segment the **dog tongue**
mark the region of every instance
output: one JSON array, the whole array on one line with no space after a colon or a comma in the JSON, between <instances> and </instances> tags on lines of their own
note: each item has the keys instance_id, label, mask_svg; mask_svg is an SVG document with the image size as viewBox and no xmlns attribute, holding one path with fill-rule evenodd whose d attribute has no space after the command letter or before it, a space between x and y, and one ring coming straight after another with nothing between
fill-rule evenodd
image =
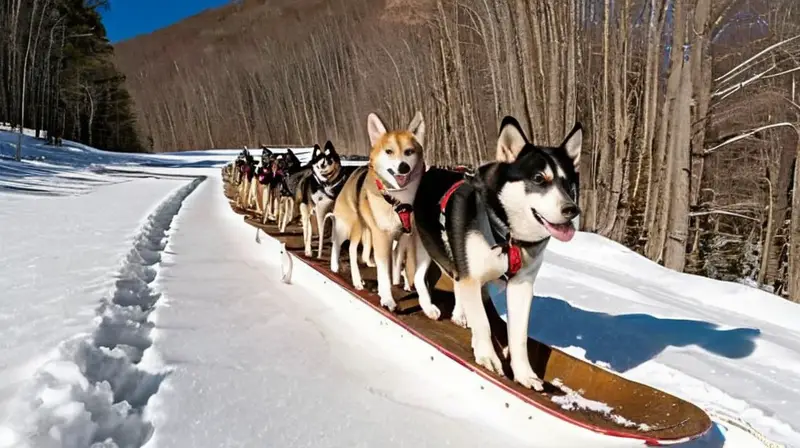
<instances>
[{"instance_id":1,"label":"dog tongue","mask_svg":"<svg viewBox=\"0 0 800 448\"><path fill-rule=\"evenodd\" d=\"M552 224L544 220L543 221L544 225L550 234L555 238L563 242L567 242L572 239L575 233L575 229L572 222L561 224Z\"/></svg>"},{"instance_id":2,"label":"dog tongue","mask_svg":"<svg viewBox=\"0 0 800 448\"><path fill-rule=\"evenodd\" d=\"M394 177L399 187L405 187L405 186L407 182L407 177L409 176L405 175L397 174L398 175L394 175Z\"/></svg>"}]
</instances>

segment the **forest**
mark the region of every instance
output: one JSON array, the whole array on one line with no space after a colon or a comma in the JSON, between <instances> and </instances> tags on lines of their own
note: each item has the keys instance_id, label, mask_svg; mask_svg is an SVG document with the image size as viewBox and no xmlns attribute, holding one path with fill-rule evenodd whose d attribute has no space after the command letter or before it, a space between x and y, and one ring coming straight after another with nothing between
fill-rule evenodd
<instances>
[{"instance_id":1,"label":"forest","mask_svg":"<svg viewBox=\"0 0 800 448\"><path fill-rule=\"evenodd\" d=\"M422 110L428 125L428 154L433 164L480 164L492 156L499 121L508 113L522 120L536 144L558 144L577 119L586 128L580 194L582 229L609 237L674 270L747 283L800 302L800 200L797 171L800 104L796 85L800 70L800 5L794 0L330 0L277 1L246 0L194 16L177 25L119 45L117 59L129 82L143 134L156 150L314 143L330 139L345 153L367 153L366 115L375 110L396 126L406 122L416 109Z\"/></svg>"},{"instance_id":2,"label":"forest","mask_svg":"<svg viewBox=\"0 0 800 448\"><path fill-rule=\"evenodd\" d=\"M140 152L146 149L140 140L131 97L127 90L124 77L114 64L114 49L106 37L106 32L101 20L101 9L109 7L108 0L0 0L0 123L7 123L16 128L21 124L26 128L34 129L38 138L72 140L112 151Z\"/></svg>"},{"instance_id":3,"label":"forest","mask_svg":"<svg viewBox=\"0 0 800 448\"><path fill-rule=\"evenodd\" d=\"M332 140L343 154L367 154L366 115L373 110L398 127L420 109L428 125L428 163L478 165L492 158L498 124L504 115L517 116L537 144L558 144L576 120L586 128L581 171L581 228L624 244L667 268L724 280L742 282L800 302L800 130L800 99L796 88L800 67L800 5L794 0L244 0L192 16L173 26L113 46L107 40L100 16L108 0L0 0L0 122L29 127L46 136L65 138L116 151L160 151L268 145L297 145Z\"/></svg>"}]
</instances>

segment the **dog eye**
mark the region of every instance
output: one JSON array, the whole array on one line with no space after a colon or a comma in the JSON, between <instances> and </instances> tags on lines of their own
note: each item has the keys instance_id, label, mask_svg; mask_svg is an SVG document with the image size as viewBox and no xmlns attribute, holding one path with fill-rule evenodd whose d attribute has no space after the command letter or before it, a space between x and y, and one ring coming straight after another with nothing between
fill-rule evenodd
<instances>
[{"instance_id":1,"label":"dog eye","mask_svg":"<svg viewBox=\"0 0 800 448\"><path fill-rule=\"evenodd\" d=\"M385 153L388 155L392 155L394 154L394 150L390 148L386 148L388 149L385 149Z\"/></svg>"},{"instance_id":2,"label":"dog eye","mask_svg":"<svg viewBox=\"0 0 800 448\"><path fill-rule=\"evenodd\" d=\"M544 183L545 179L543 175L540 173L536 173L533 178L533 182L538 185Z\"/></svg>"},{"instance_id":3,"label":"dog eye","mask_svg":"<svg viewBox=\"0 0 800 448\"><path fill-rule=\"evenodd\" d=\"M407 149L404 151L404 155L407 157L411 157L410 156L414 155L415 151L412 149Z\"/></svg>"}]
</instances>

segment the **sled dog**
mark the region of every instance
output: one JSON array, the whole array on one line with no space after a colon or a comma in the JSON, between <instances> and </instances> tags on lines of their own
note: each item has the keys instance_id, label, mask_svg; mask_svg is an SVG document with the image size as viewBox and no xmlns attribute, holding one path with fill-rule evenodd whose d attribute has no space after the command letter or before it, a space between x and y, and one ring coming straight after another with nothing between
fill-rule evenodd
<instances>
[{"instance_id":1,"label":"sled dog","mask_svg":"<svg viewBox=\"0 0 800 448\"><path fill-rule=\"evenodd\" d=\"M333 218L331 269L336 274L339 270L339 258L341 246L345 240L349 240L349 252L352 283L356 289L363 289L363 283L357 261L357 249L359 242L364 244L363 260L368 263L370 247L373 251L377 270L378 290L382 306L394 311L396 304L391 290L392 280L390 273L393 241L402 235L409 235L412 230L412 204L425 167L423 150L425 126L421 112L417 112L406 130L388 130L375 113L368 115L367 124L371 147L368 164L358 168L347 180L334 205ZM411 247L408 253L407 265L415 264L413 252L416 247Z\"/></svg>"},{"instance_id":2,"label":"sled dog","mask_svg":"<svg viewBox=\"0 0 800 448\"><path fill-rule=\"evenodd\" d=\"M271 185L271 199L274 208L280 233L284 233L286 228L293 218L293 214L295 206L294 199L294 195L296 184L296 177L291 177L296 173L300 171L304 168L302 164L295 154L289 148L285 154L281 154L277 157Z\"/></svg>"},{"instance_id":3,"label":"sled dog","mask_svg":"<svg viewBox=\"0 0 800 448\"><path fill-rule=\"evenodd\" d=\"M489 322L482 301L482 288L486 283L503 278L507 281L508 347L514 380L527 387L542 390L543 384L531 367L527 352L528 324L535 280L543 261L544 250L551 237L564 241L570 241L576 231L571 221L581 212L576 203L579 161L582 143L582 128L578 122L559 147L536 146L529 142L516 119L506 116L501 123L495 161L480 166L472 176L445 170L432 168L423 176L414 203L417 250L415 282L420 304L429 317L438 318L441 312L432 303L425 274L432 260L454 283L456 306L453 312L454 322L471 328L474 355L478 364L499 374L503 374L502 365L492 344Z\"/></svg>"},{"instance_id":4,"label":"sled dog","mask_svg":"<svg viewBox=\"0 0 800 448\"><path fill-rule=\"evenodd\" d=\"M245 209L249 209L250 205L250 185L255 175L257 163L245 146L244 151L244 161L240 167L240 183L236 201L236 205Z\"/></svg>"},{"instance_id":5,"label":"sled dog","mask_svg":"<svg viewBox=\"0 0 800 448\"><path fill-rule=\"evenodd\" d=\"M277 156L270 150L262 145L261 165L256 172L257 184L257 188L255 197L255 201L262 215L262 223L266 223L268 219L274 219L274 210L270 207L272 203L271 199L271 185Z\"/></svg>"},{"instance_id":6,"label":"sled dog","mask_svg":"<svg viewBox=\"0 0 800 448\"><path fill-rule=\"evenodd\" d=\"M315 145L307 168L297 174L297 185L295 193L295 203L298 204L303 230L303 238L306 256L312 257L312 231L311 214L315 215L318 234L318 251L317 258L322 258L323 243L325 231L323 223L324 218L333 208L336 199L343 188L347 179L356 168L342 166L340 157L332 143L327 141L323 149Z\"/></svg>"}]
</instances>

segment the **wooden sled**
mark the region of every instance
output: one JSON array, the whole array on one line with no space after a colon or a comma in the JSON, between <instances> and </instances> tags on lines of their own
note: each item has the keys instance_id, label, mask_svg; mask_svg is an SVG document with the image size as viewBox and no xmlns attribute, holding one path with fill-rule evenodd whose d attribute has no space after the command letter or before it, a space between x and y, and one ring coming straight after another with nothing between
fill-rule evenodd
<instances>
[{"instance_id":1,"label":"wooden sled","mask_svg":"<svg viewBox=\"0 0 800 448\"><path fill-rule=\"evenodd\" d=\"M506 410L511 409L537 428L530 432L538 439L560 426L576 433L582 443L572 440L559 442L558 446L659 446L679 444L699 438L709 431L713 422L703 410L691 403L651 387L627 379L615 373L574 357L530 338L527 346L534 371L546 382L544 392L536 392L513 382L510 366L505 365L506 377L495 375L474 363L470 331L449 322L454 301L451 286L442 281L432 290L433 300L443 313L440 321L434 321L425 316L418 304L415 293L395 287L394 291L398 306L394 314L379 305L375 269L360 265L366 289L356 291L350 283L348 257L343 256L340 263L342 275L333 274L329 269L330 245L326 239L323 260L305 257L303 252L302 229L299 224L290 225L284 234L280 234L274 224L261 225L261 216L238 208L231 202L232 211L244 216L246 222L274 239L274 249L279 252L283 247L290 254L295 279L318 273L322 281L335 284L399 329L414 336L435 353L478 375L480 379L475 389L481 391L496 388ZM610 414L585 408L564 409L553 397L565 396L570 391L578 391L583 398L604 403L614 410ZM506 324L490 303L486 308L498 346L505 346ZM225 193L230 199L234 190L226 183Z\"/></svg>"}]
</instances>

